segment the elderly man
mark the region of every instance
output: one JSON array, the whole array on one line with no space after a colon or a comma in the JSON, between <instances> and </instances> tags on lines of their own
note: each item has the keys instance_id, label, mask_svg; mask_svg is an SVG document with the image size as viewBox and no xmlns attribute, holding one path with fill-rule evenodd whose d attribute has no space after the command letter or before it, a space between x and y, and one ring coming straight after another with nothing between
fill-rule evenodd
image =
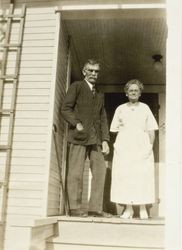
<instances>
[{"instance_id":1,"label":"elderly man","mask_svg":"<svg viewBox=\"0 0 182 250\"><path fill-rule=\"evenodd\" d=\"M93 59L89 59L85 64L82 71L85 80L74 82L69 88L62 106L62 114L64 118L69 124L68 142L70 143L68 172L67 181L67 187L70 210L70 216L88 216L81 210L81 206L83 183L83 174L86 157L88 156L90 160L90 167L92 174L91 191L88 215L92 216L107 216L109 215L103 212L103 196L105 180L106 168L104 158L109 152L109 148L108 144L109 138L109 133L106 114L104 106L104 96L97 90L95 86L100 69L100 63Z\"/></svg>"}]
</instances>

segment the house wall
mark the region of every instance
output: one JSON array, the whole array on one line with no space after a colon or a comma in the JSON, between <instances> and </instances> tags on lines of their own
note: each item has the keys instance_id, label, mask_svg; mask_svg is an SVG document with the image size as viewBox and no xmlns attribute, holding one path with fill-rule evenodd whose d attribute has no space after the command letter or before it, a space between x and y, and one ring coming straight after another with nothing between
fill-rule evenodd
<instances>
[{"instance_id":1,"label":"house wall","mask_svg":"<svg viewBox=\"0 0 182 250\"><path fill-rule=\"evenodd\" d=\"M20 221L26 222L35 220L34 219L47 216L47 203L48 189L51 185L52 171L50 177L50 186L48 186L49 177L50 155L51 148L50 141L52 136L51 131L53 116L53 110L52 99L54 95L54 86L55 84L53 76L55 69L54 63L55 57L55 53L56 21L55 6L47 6L43 8L31 7L27 6L26 11L25 23L19 76L15 117L11 164L7 205L7 221L5 239L5 249L14 249L21 250L18 246L12 244L14 237L21 238L20 227L15 225ZM0 144L6 144L8 132L8 117L4 117L1 121L0 136ZM9 108L10 104L12 89L12 85L8 83L5 84L3 99L3 108ZM13 74L15 69L15 63L16 55L13 51L8 54L7 69L7 74ZM19 23L12 24L11 41L12 43L17 41L19 29ZM5 152L0 152L0 172L3 179L5 161L6 157ZM21 4L16 0L15 11L16 15L21 12ZM23 237L23 241L29 241L28 234ZM0 193L0 198L2 198L2 193Z\"/></svg>"},{"instance_id":2,"label":"house wall","mask_svg":"<svg viewBox=\"0 0 182 250\"><path fill-rule=\"evenodd\" d=\"M27 8L26 13L22 52L17 97L12 153L11 168L8 198L8 208L7 212L8 220L22 218L23 216L35 218L43 215L44 195L45 191L46 173L48 166L48 161L47 157L49 129L50 113L50 100L51 90L53 53L55 34L55 19L54 8L50 8L42 9L41 13L37 9ZM4 108L7 108L10 102L12 85L6 84L4 95ZM7 72L10 75L14 70L15 53L11 52L8 59ZM18 24L14 24L12 30L12 37L11 42L16 41L18 32ZM7 119L3 123L1 140L3 141L7 135Z\"/></svg>"},{"instance_id":3,"label":"house wall","mask_svg":"<svg viewBox=\"0 0 182 250\"><path fill-rule=\"evenodd\" d=\"M0 10L2 8L3 9L7 7L8 5L9 7L10 1L11 0L1 0L0 6Z\"/></svg>"}]
</instances>

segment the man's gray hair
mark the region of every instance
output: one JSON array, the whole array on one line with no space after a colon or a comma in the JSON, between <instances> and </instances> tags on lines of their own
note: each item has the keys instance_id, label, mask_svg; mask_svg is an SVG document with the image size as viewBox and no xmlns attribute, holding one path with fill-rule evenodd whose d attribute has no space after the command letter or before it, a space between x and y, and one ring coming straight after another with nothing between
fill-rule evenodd
<instances>
[{"instance_id":1,"label":"man's gray hair","mask_svg":"<svg viewBox=\"0 0 182 250\"><path fill-rule=\"evenodd\" d=\"M100 68L101 66L101 65L99 61L95 59L88 59L85 63L83 67L84 70L85 68L88 64L93 65L97 65L95 64L99 65Z\"/></svg>"}]
</instances>

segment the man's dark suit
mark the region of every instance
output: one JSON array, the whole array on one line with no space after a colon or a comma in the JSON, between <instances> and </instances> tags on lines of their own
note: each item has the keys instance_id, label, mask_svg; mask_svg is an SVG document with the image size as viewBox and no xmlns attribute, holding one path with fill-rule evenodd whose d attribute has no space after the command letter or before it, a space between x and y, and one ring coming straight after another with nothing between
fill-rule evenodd
<instances>
[{"instance_id":1,"label":"man's dark suit","mask_svg":"<svg viewBox=\"0 0 182 250\"><path fill-rule=\"evenodd\" d=\"M69 132L68 141L75 144L90 145L96 143L100 145L102 141L109 141L109 134L108 130L107 119L104 107L104 98L102 93L96 92L94 99L93 95L86 81L80 81L72 84L67 94L62 107L62 114L65 119L70 125ZM88 141L82 140L77 140L77 132L75 128L76 124L81 122L84 128L83 132L88 135ZM97 141L91 140L93 131L93 126L95 130L97 135Z\"/></svg>"},{"instance_id":2,"label":"man's dark suit","mask_svg":"<svg viewBox=\"0 0 182 250\"><path fill-rule=\"evenodd\" d=\"M103 141L109 141L109 133L106 114L104 107L104 98L103 94L96 91L95 98L86 80L82 81L74 82L69 89L62 106L62 114L64 118L69 124L69 128L68 141L71 143L69 157L69 164L67 184L69 200L71 209L80 209L81 201L83 178L83 172L85 160L88 153L90 160L90 165L92 173L92 181L91 194L89 206L89 211L102 211L103 199L103 194L106 168L104 158L101 151L101 145ZM79 132L76 128L76 124L81 122L85 130Z\"/></svg>"}]
</instances>

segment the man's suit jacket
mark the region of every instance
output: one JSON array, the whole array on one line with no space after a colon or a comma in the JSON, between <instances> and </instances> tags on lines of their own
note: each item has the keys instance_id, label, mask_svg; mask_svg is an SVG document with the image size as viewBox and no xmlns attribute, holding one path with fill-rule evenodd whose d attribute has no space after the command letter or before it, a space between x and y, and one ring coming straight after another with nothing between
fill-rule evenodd
<instances>
[{"instance_id":1,"label":"man's suit jacket","mask_svg":"<svg viewBox=\"0 0 182 250\"><path fill-rule=\"evenodd\" d=\"M67 93L62 106L61 112L64 118L69 124L68 141L75 144L87 145L92 144L90 141L92 136L95 130L95 136L97 139L97 144L101 144L103 140L104 141L109 141L109 133L107 119L105 110L104 105L104 95L96 90L95 96L94 98L92 92L86 81L79 81L72 83ZM76 124L81 122L84 128L83 132L79 132L76 128Z\"/></svg>"}]
</instances>

